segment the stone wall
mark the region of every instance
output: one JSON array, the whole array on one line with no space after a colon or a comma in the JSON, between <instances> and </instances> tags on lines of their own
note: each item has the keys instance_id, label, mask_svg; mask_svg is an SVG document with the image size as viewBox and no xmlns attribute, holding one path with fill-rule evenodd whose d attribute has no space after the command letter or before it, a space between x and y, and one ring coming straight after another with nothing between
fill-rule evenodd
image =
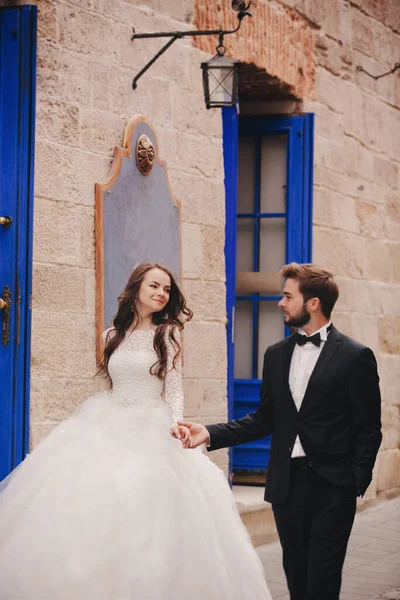
<instances>
[{"instance_id":1,"label":"stone wall","mask_svg":"<svg viewBox=\"0 0 400 600\"><path fill-rule=\"evenodd\" d=\"M250 9L255 19L243 23L243 36L230 37L226 45L230 55L280 81L290 99L298 102L277 102L262 105L269 97L268 89L259 94L259 106L250 96L251 106L246 105L246 113L315 112L314 206L313 251L314 261L331 268L338 277L341 294L334 317L337 327L371 347L377 355L383 395L383 441L376 467L376 476L364 499L364 503L400 492L400 263L400 77L398 73L376 81L356 69L361 66L372 74L388 72L400 59L400 4L395 0L280 0L269 2L260 0ZM233 21L227 2L198 0L195 4L194 22L199 26L215 26L222 21L225 27L232 27ZM197 38L198 47L211 53L213 42L212 38Z\"/></svg>"},{"instance_id":2,"label":"stone wall","mask_svg":"<svg viewBox=\"0 0 400 600\"><path fill-rule=\"evenodd\" d=\"M139 2L88 0L38 0L39 15L34 246L31 429L32 446L86 397L101 386L101 380L93 378L95 371L94 287L94 184L105 179L110 168L113 146L121 146L126 123L134 114L141 113L149 118L157 132L161 158L166 159L172 191L182 205L183 263L183 287L196 318L185 331L185 376L186 416L191 418L224 419L226 415L226 365L225 334L224 193L220 111L207 111L204 106L200 64L205 55L187 40L177 41L140 81L136 92L131 89L132 78L163 44L162 40L131 41L132 26L139 32L191 29L191 3L184 0L172 3L154 0ZM226 452L216 458L226 464Z\"/></svg>"},{"instance_id":3,"label":"stone wall","mask_svg":"<svg viewBox=\"0 0 400 600\"><path fill-rule=\"evenodd\" d=\"M138 32L233 25L229 0L128 1L116 0L38 0L39 15L32 367L32 445L101 383L94 378L94 183L103 181L108 173L113 146L121 144L125 125L133 114L144 113L157 130L161 156L167 161L172 190L182 204L183 262L183 286L196 317L185 333L185 367L186 416L211 421L226 417L225 287L224 282L224 190L220 110L205 111L201 83L200 62L214 52L216 39L198 38L196 45L189 39L176 42L131 91L131 79L163 43L158 40L130 41L131 26ZM334 269L342 291L334 319L340 329L372 347L377 354L382 382L384 437L374 480L365 501L400 492L400 307L400 203L399 199L400 123L400 76L394 75L375 81L355 69L359 65L375 74L389 70L400 57L400 5L397 0L259 0L251 10L255 18L244 22L241 34L225 39L229 54L280 82L292 100L289 110L315 112L314 261ZM226 466L226 452L220 451L215 460Z\"/></svg>"},{"instance_id":4,"label":"stone wall","mask_svg":"<svg viewBox=\"0 0 400 600\"><path fill-rule=\"evenodd\" d=\"M400 311L400 76L395 74L375 81L355 68L359 65L374 75L389 71L400 58L400 4L384 0L348 2L331 1L319 3L318 11L305 1L301 11L313 26L314 50L317 63L315 102L304 102L304 110L316 112L314 199L314 260L331 268L338 276L341 294L335 314L335 322L344 332L371 347L377 356L383 397L383 441L376 466L374 479L364 499L364 503L371 502L377 497L400 493ZM328 3L330 14L335 14L335 30L326 26Z\"/></svg>"}]
</instances>

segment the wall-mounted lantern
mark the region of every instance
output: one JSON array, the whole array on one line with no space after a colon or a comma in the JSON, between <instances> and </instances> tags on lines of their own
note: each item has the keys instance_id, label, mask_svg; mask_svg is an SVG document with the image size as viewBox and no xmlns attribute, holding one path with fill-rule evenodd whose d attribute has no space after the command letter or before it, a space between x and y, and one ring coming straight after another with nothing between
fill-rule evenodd
<instances>
[{"instance_id":1,"label":"wall-mounted lantern","mask_svg":"<svg viewBox=\"0 0 400 600\"><path fill-rule=\"evenodd\" d=\"M247 11L252 3L241 0L232 0L232 9L238 12L239 25L233 30L200 30L137 34L133 30L132 40L165 37L171 38L134 78L132 84L133 89L136 89L138 80L165 51L178 39L189 36L219 35L219 43L217 47L217 53L212 59L201 64L203 72L203 84L206 104L207 108L231 106L235 106L237 100L239 77L239 61L225 57L224 36L237 32L240 28L244 16L253 16Z\"/></svg>"}]
</instances>

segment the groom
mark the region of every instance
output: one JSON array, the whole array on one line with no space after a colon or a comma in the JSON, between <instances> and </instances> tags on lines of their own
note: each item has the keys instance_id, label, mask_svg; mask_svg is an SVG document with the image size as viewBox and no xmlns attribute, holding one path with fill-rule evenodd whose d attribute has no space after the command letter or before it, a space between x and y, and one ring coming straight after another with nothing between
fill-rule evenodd
<instances>
[{"instance_id":1,"label":"groom","mask_svg":"<svg viewBox=\"0 0 400 600\"><path fill-rule=\"evenodd\" d=\"M338 287L331 273L314 265L292 263L281 269L285 282L282 299L279 303L287 326L298 328L298 332L266 349L259 406L255 412L237 420L205 427L194 423L186 423L192 433L192 448L206 442L209 451L254 441L272 433L271 451L266 482L265 500L271 502L283 553L283 563L292 600L339 600L341 574L356 508L356 497L364 494L372 479L372 471L381 441L380 394L376 361L372 350L339 332L330 321L331 312L339 295Z\"/></svg>"}]
</instances>

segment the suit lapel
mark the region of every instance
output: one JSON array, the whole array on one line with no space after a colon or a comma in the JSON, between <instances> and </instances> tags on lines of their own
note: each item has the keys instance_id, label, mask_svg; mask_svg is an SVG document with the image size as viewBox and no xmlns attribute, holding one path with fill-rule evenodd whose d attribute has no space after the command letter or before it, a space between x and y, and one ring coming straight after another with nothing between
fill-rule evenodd
<instances>
[{"instance_id":1,"label":"suit lapel","mask_svg":"<svg viewBox=\"0 0 400 600\"><path fill-rule=\"evenodd\" d=\"M282 373L283 382L283 386L285 394L287 394L295 409L297 412L297 408L292 395L289 384L289 377L291 361L294 349L295 343L294 335L292 335L286 339L286 343L283 348L282 365L283 372Z\"/></svg>"},{"instance_id":2,"label":"suit lapel","mask_svg":"<svg viewBox=\"0 0 400 600\"><path fill-rule=\"evenodd\" d=\"M332 328L321 352L310 378L300 409L302 409L310 394L315 387L328 365L332 360L340 345L341 335L339 331L332 325Z\"/></svg>"}]
</instances>

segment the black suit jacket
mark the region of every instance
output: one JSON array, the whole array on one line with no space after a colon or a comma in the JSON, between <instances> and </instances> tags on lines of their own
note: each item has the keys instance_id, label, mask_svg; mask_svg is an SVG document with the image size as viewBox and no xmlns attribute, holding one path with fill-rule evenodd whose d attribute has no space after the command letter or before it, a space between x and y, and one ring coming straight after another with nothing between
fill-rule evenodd
<instances>
[{"instance_id":1,"label":"black suit jacket","mask_svg":"<svg viewBox=\"0 0 400 600\"><path fill-rule=\"evenodd\" d=\"M289 372L295 341L291 336L268 348L265 353L259 406L256 411L240 419L207 427L210 434L210 450L242 444L259 439L272 433L271 451L267 474L265 500L279 505L284 502L288 493L291 455L296 436L299 435L301 443L313 469L324 478L340 486L355 484L359 494L363 495L372 479L372 471L381 441L381 402L376 360L372 351L354 340L342 334L333 325L308 383L300 411L296 408L289 386Z\"/></svg>"}]
</instances>

